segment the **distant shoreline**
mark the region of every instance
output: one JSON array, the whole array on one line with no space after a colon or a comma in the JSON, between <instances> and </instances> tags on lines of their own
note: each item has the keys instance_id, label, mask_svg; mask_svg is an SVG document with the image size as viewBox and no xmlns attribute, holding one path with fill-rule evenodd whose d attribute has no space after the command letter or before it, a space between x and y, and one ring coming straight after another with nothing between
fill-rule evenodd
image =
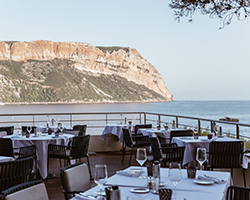
<instances>
[{"instance_id":1,"label":"distant shoreline","mask_svg":"<svg viewBox=\"0 0 250 200\"><path fill-rule=\"evenodd\" d=\"M83 102L35 102L27 103L29 102L12 103L6 103L0 102L0 106L3 105L54 105L59 104L63 105L63 104L67 105L72 104L110 104L127 103L155 103L168 102L172 102L170 101L108 101L104 102L90 101L86 102L82 101Z\"/></svg>"}]
</instances>

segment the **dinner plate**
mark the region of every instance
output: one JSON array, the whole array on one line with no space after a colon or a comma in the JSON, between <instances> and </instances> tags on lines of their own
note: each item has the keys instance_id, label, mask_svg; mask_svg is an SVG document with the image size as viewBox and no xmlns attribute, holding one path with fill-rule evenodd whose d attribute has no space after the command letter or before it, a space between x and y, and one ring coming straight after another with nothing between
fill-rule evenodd
<instances>
[{"instance_id":1,"label":"dinner plate","mask_svg":"<svg viewBox=\"0 0 250 200\"><path fill-rule=\"evenodd\" d=\"M209 185L214 184L214 181L210 180L212 181L208 180L203 180L196 179L192 180L197 184L204 185Z\"/></svg>"},{"instance_id":2,"label":"dinner plate","mask_svg":"<svg viewBox=\"0 0 250 200\"><path fill-rule=\"evenodd\" d=\"M130 168L125 171L132 172L139 172L144 171L138 168Z\"/></svg>"},{"instance_id":3,"label":"dinner plate","mask_svg":"<svg viewBox=\"0 0 250 200\"><path fill-rule=\"evenodd\" d=\"M134 193L148 193L150 190L147 188L136 188L129 190Z\"/></svg>"},{"instance_id":4,"label":"dinner plate","mask_svg":"<svg viewBox=\"0 0 250 200\"><path fill-rule=\"evenodd\" d=\"M162 187L168 184L165 182L160 181L160 182L159 186Z\"/></svg>"},{"instance_id":5,"label":"dinner plate","mask_svg":"<svg viewBox=\"0 0 250 200\"><path fill-rule=\"evenodd\" d=\"M182 139L187 140L192 140L194 138L192 137L182 137Z\"/></svg>"},{"instance_id":6,"label":"dinner plate","mask_svg":"<svg viewBox=\"0 0 250 200\"><path fill-rule=\"evenodd\" d=\"M209 140L205 138L203 138L199 140L203 141L207 141Z\"/></svg>"}]
</instances>

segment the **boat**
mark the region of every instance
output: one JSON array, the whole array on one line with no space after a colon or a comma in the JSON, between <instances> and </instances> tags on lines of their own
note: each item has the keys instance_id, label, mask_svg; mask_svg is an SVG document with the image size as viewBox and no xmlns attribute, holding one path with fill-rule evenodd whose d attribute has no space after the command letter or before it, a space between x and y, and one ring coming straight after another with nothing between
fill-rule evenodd
<instances>
[{"instance_id":1,"label":"boat","mask_svg":"<svg viewBox=\"0 0 250 200\"><path fill-rule=\"evenodd\" d=\"M238 122L239 122L239 119L235 118L231 118L227 116L224 118L222 118L218 120L225 121Z\"/></svg>"}]
</instances>

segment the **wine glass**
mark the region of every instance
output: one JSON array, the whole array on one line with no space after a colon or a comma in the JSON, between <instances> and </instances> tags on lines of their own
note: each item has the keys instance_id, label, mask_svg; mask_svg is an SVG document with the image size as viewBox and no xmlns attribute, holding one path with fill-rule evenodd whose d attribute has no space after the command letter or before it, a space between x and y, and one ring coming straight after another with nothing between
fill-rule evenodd
<instances>
[{"instance_id":1,"label":"wine glass","mask_svg":"<svg viewBox=\"0 0 250 200\"><path fill-rule=\"evenodd\" d=\"M206 149L207 148L197 148L196 159L199 163L200 165L200 175L202 175L202 167L203 163L207 160Z\"/></svg>"},{"instance_id":2,"label":"wine glass","mask_svg":"<svg viewBox=\"0 0 250 200\"><path fill-rule=\"evenodd\" d=\"M95 165L95 171L94 180L96 184L100 187L100 191L96 192L99 196L100 194L100 199L102 199L102 195L105 195L105 191L102 190L103 186L107 181L108 177L107 172L107 166L102 164L99 164Z\"/></svg>"},{"instance_id":3,"label":"wine glass","mask_svg":"<svg viewBox=\"0 0 250 200\"><path fill-rule=\"evenodd\" d=\"M19 123L17 123L16 127L16 131L15 135L20 136L21 134L21 127Z\"/></svg>"},{"instance_id":4,"label":"wine glass","mask_svg":"<svg viewBox=\"0 0 250 200\"><path fill-rule=\"evenodd\" d=\"M31 126L27 126L27 128L26 129L29 134L31 133L32 129L32 127Z\"/></svg>"},{"instance_id":5,"label":"wine glass","mask_svg":"<svg viewBox=\"0 0 250 200\"><path fill-rule=\"evenodd\" d=\"M174 192L173 196L176 196L176 185L177 185L179 181L181 181L182 178L181 165L182 164L173 162L169 164L169 172L168 176L170 181L173 183L174 187ZM174 200L174 199L176 200L176 198L171 199Z\"/></svg>"},{"instance_id":6,"label":"wine glass","mask_svg":"<svg viewBox=\"0 0 250 200\"><path fill-rule=\"evenodd\" d=\"M141 166L141 170L142 170L142 166L146 161L147 160L146 149L144 148L138 148L137 151L136 159L137 161Z\"/></svg>"},{"instance_id":7,"label":"wine glass","mask_svg":"<svg viewBox=\"0 0 250 200\"><path fill-rule=\"evenodd\" d=\"M58 123L58 127L61 133L62 133L63 129L63 124L62 123Z\"/></svg>"}]
</instances>

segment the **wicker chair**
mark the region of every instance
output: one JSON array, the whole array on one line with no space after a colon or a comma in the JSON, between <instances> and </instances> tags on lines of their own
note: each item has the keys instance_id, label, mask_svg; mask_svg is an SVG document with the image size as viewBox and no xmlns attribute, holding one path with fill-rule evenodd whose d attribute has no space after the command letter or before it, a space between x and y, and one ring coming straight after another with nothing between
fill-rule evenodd
<instances>
[{"instance_id":1,"label":"wicker chair","mask_svg":"<svg viewBox=\"0 0 250 200\"><path fill-rule=\"evenodd\" d=\"M64 196L65 196L65 200L67 200L73 197L73 194L75 194L86 191L86 190L90 189L91 185L90 179L90 175L86 164L81 163L77 163L77 164L70 165L65 167L60 170L60 175L62 183Z\"/></svg>"},{"instance_id":2,"label":"wicker chair","mask_svg":"<svg viewBox=\"0 0 250 200\"><path fill-rule=\"evenodd\" d=\"M31 157L27 157L29 158L24 158L12 161L4 162L0 162L0 191L2 191L15 185L29 181L30 175L32 171L33 163L33 158Z\"/></svg>"},{"instance_id":3,"label":"wicker chair","mask_svg":"<svg viewBox=\"0 0 250 200\"><path fill-rule=\"evenodd\" d=\"M242 168L244 149L244 142L242 141L227 141L229 142L221 141L212 141L209 145L209 153L208 151L209 156L207 168L212 170L215 168L231 168L231 175L233 178L233 169L236 168L241 168L243 173L244 186L246 187L245 173L244 168Z\"/></svg>"},{"instance_id":4,"label":"wicker chair","mask_svg":"<svg viewBox=\"0 0 250 200\"><path fill-rule=\"evenodd\" d=\"M189 136L191 136L193 135L193 131L191 130L171 130L170 135L169 143L170 142L171 143L173 137Z\"/></svg>"},{"instance_id":5,"label":"wicker chair","mask_svg":"<svg viewBox=\"0 0 250 200\"><path fill-rule=\"evenodd\" d=\"M16 185L1 192L0 197L0 199L5 200L15 200L19 199L32 200L47 200L49 199L45 185L42 180L37 180L33 181Z\"/></svg>"},{"instance_id":6,"label":"wicker chair","mask_svg":"<svg viewBox=\"0 0 250 200\"><path fill-rule=\"evenodd\" d=\"M79 132L80 130L79 135L86 135L87 124L86 126L86 124L84 125L75 125L73 126L73 130L79 130Z\"/></svg>"},{"instance_id":7,"label":"wicker chair","mask_svg":"<svg viewBox=\"0 0 250 200\"><path fill-rule=\"evenodd\" d=\"M12 140L9 138L0 138L0 156L7 156L15 158L14 157L14 153Z\"/></svg>"},{"instance_id":8,"label":"wicker chair","mask_svg":"<svg viewBox=\"0 0 250 200\"><path fill-rule=\"evenodd\" d=\"M134 134L137 134L138 129L141 129L152 128L152 124L137 124L136 126L135 124L135 129Z\"/></svg>"},{"instance_id":9,"label":"wicker chair","mask_svg":"<svg viewBox=\"0 0 250 200\"><path fill-rule=\"evenodd\" d=\"M153 160L161 162L164 165L162 166L166 166L166 162L178 162L182 163L183 160L185 147L178 147L176 143L167 143L163 145L163 144L161 145L157 137L150 137L150 144L152 149L153 155Z\"/></svg>"},{"instance_id":10,"label":"wicker chair","mask_svg":"<svg viewBox=\"0 0 250 200\"><path fill-rule=\"evenodd\" d=\"M49 144L48 149L48 172L49 170L49 158L55 158L64 159L67 163L69 165L71 164L70 160L75 159L79 159L80 163L82 158L86 157L87 159L89 171L91 179L92 179L90 165L89 160L88 149L89 145L90 135L82 135L80 136L75 136L70 146L66 145L61 145ZM64 165L65 167L65 163L64 161Z\"/></svg>"},{"instance_id":11,"label":"wicker chair","mask_svg":"<svg viewBox=\"0 0 250 200\"><path fill-rule=\"evenodd\" d=\"M14 131L14 126L7 126L5 127L0 127L0 131L6 131L7 133L7 135L13 135Z\"/></svg>"},{"instance_id":12,"label":"wicker chair","mask_svg":"<svg viewBox=\"0 0 250 200\"><path fill-rule=\"evenodd\" d=\"M132 154L135 152L136 148L141 147L150 147L149 136L141 136L143 135L132 136L129 129L122 129L123 131L123 144L122 157L122 161L121 163L123 164L124 157L126 153L126 147L132 148L131 149L130 158L129 163L129 167L131 163Z\"/></svg>"},{"instance_id":13,"label":"wicker chair","mask_svg":"<svg viewBox=\"0 0 250 200\"><path fill-rule=\"evenodd\" d=\"M228 186L226 200L249 200L250 198L250 188L242 187L234 186L230 186L229 188Z\"/></svg>"}]
</instances>

